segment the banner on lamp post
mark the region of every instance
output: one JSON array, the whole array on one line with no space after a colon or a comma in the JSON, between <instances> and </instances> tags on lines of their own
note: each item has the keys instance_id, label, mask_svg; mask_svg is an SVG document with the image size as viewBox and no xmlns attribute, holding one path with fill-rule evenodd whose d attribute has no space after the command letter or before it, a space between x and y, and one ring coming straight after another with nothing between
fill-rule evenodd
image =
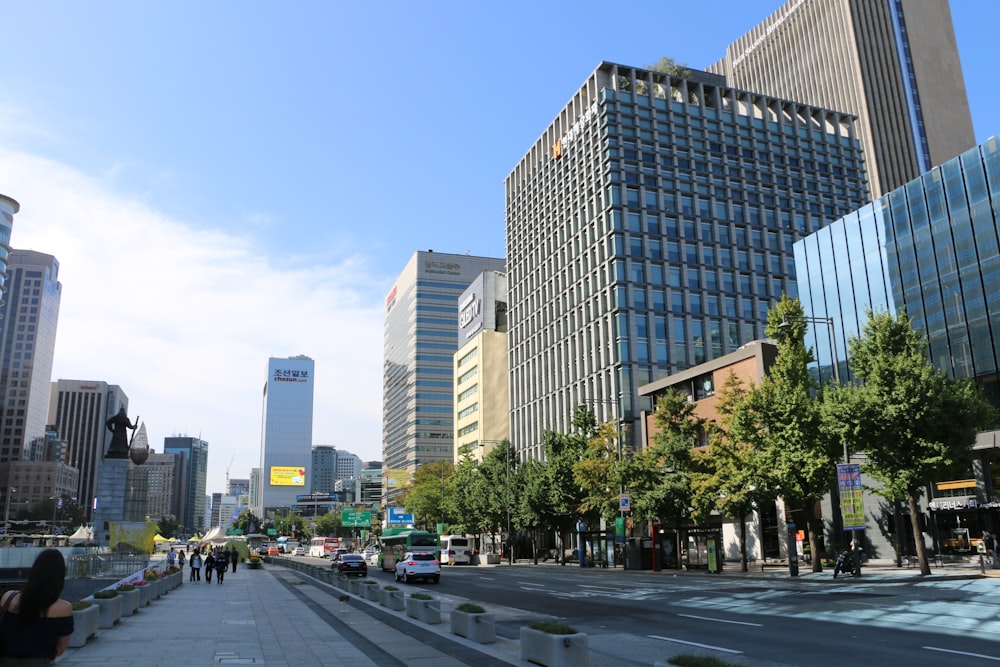
<instances>
[{"instance_id":1,"label":"banner on lamp post","mask_svg":"<svg viewBox=\"0 0 1000 667\"><path fill-rule=\"evenodd\" d=\"M856 530L865 528L865 522L860 473L860 464L837 464L838 484L840 494L840 504L844 530Z\"/></svg>"}]
</instances>

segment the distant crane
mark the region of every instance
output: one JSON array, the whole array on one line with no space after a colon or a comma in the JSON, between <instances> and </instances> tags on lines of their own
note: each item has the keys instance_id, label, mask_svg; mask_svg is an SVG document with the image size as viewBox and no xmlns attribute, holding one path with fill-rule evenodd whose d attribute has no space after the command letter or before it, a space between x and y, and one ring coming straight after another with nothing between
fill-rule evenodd
<instances>
[{"instance_id":1,"label":"distant crane","mask_svg":"<svg viewBox=\"0 0 1000 667\"><path fill-rule=\"evenodd\" d=\"M229 483L230 479L230 470L233 462L235 458L235 454L234 454L226 468L226 482L225 489L224 493L228 495L229 493L230 487Z\"/></svg>"}]
</instances>

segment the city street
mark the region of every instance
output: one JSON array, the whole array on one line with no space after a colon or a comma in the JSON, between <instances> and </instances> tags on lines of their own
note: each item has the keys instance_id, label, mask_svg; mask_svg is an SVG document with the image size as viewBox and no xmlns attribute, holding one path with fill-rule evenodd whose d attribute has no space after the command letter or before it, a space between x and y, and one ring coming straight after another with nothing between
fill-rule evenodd
<instances>
[{"instance_id":1,"label":"city street","mask_svg":"<svg viewBox=\"0 0 1000 667\"><path fill-rule=\"evenodd\" d=\"M581 570L572 566L521 566L509 567L444 567L440 585L417 586L434 594L498 606L498 634L514 638L520 626L535 619L555 616L590 635L591 647L607 655L614 662L649 665L666 644L716 650L746 664L839 665L844 663L882 665L904 661L908 666L950 664L983 665L1000 663L1000 580L990 579L874 583L862 579L792 579L776 575L758 576L623 572L619 570ZM372 569L371 576L386 584L392 575Z\"/></svg>"}]
</instances>

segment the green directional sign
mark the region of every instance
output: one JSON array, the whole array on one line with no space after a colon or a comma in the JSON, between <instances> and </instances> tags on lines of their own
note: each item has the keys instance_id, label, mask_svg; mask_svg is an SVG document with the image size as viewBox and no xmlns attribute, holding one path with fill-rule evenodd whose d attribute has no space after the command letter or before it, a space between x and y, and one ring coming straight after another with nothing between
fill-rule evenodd
<instances>
[{"instance_id":1,"label":"green directional sign","mask_svg":"<svg viewBox=\"0 0 1000 667\"><path fill-rule=\"evenodd\" d=\"M268 528L267 531L267 535L271 537L277 536L279 531L275 528Z\"/></svg>"},{"instance_id":2,"label":"green directional sign","mask_svg":"<svg viewBox=\"0 0 1000 667\"><path fill-rule=\"evenodd\" d=\"M352 509L346 509L342 511L342 526L349 527L371 527L371 511L360 511Z\"/></svg>"}]
</instances>

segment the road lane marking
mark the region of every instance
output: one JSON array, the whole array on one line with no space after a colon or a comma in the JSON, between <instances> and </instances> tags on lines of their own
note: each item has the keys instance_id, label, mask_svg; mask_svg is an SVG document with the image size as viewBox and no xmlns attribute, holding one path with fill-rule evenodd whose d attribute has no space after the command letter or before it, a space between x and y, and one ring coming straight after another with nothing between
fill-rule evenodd
<instances>
[{"instance_id":1,"label":"road lane marking","mask_svg":"<svg viewBox=\"0 0 1000 667\"><path fill-rule=\"evenodd\" d=\"M997 657L988 655L969 652L959 651L929 646L924 646L921 648L928 650L949 653L978 658L981 658L996 661L1000 661L1000 657Z\"/></svg>"},{"instance_id":2,"label":"road lane marking","mask_svg":"<svg viewBox=\"0 0 1000 667\"><path fill-rule=\"evenodd\" d=\"M648 637L665 641L693 646L707 649L720 651L733 654L741 654L744 652L737 650L724 648L722 647L683 640L655 635L647 635Z\"/></svg>"},{"instance_id":3,"label":"road lane marking","mask_svg":"<svg viewBox=\"0 0 1000 667\"><path fill-rule=\"evenodd\" d=\"M678 614L678 616L701 620L742 625L758 627L763 627L763 624L748 622L744 622L714 618L685 614Z\"/></svg>"}]
</instances>

